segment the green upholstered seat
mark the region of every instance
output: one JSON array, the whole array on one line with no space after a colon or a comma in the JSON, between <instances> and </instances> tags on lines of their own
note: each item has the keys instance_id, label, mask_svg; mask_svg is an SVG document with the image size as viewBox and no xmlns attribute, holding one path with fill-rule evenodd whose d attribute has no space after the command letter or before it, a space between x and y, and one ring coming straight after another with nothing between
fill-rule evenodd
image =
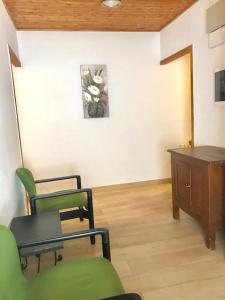
<instances>
[{"instance_id":1,"label":"green upholstered seat","mask_svg":"<svg viewBox=\"0 0 225 300\"><path fill-rule=\"evenodd\" d=\"M28 299L37 300L54 300L58 299L69 300L85 300L102 299L111 296L125 293L124 292L123 288L116 272L109 261L104 258L90 258L88 259L72 263L68 263L52 268L48 271L40 274L34 279L29 282L28 293ZM41 286L41 294L38 292Z\"/></svg>"},{"instance_id":2,"label":"green upholstered seat","mask_svg":"<svg viewBox=\"0 0 225 300\"><path fill-rule=\"evenodd\" d=\"M10 230L4 226L0 226L0 243L1 247L0 256L0 300L85 300L95 300L113 296L123 294L124 290L117 274L111 263L104 258L91 258L71 263L68 263L56 266L45 272L39 274L35 277L31 279L25 279L21 271L19 257L15 240Z\"/></svg>"},{"instance_id":3,"label":"green upholstered seat","mask_svg":"<svg viewBox=\"0 0 225 300\"><path fill-rule=\"evenodd\" d=\"M65 195L61 196L53 197L49 199L44 199L45 194L44 196L43 194L43 199L39 199L36 203L36 209L38 213L44 212L48 212L57 210L68 209L75 207L82 207L87 205L87 201L86 194L84 193L80 193L78 194ZM29 170L25 168L17 168L16 173L22 182L28 194L30 199L33 197L37 196L36 190L35 183L33 175L30 170ZM66 190L69 191L71 190ZM53 194L55 193L50 193Z\"/></svg>"},{"instance_id":4,"label":"green upholstered seat","mask_svg":"<svg viewBox=\"0 0 225 300\"><path fill-rule=\"evenodd\" d=\"M0 254L0 300L22 300L26 299L26 281L22 274L20 264L16 243L14 237L8 228L4 227L5 226L0 226L0 243L1 247Z\"/></svg>"},{"instance_id":5,"label":"green upholstered seat","mask_svg":"<svg viewBox=\"0 0 225 300\"><path fill-rule=\"evenodd\" d=\"M76 207L82 207L87 205L87 199L85 194L84 193L80 193L78 194L74 194L61 196L53 197L49 199L39 199L36 203L36 208L38 213L64 209ZM66 190L69 191L71 190Z\"/></svg>"}]
</instances>

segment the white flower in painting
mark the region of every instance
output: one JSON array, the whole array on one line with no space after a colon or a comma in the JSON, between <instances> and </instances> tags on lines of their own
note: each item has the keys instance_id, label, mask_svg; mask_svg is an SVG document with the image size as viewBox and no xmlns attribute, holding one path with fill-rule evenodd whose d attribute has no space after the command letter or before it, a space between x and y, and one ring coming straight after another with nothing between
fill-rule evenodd
<instances>
[{"instance_id":1,"label":"white flower in painting","mask_svg":"<svg viewBox=\"0 0 225 300\"><path fill-rule=\"evenodd\" d=\"M86 101L89 102L93 101L92 100L92 98L90 94L86 92L84 92L84 96Z\"/></svg>"},{"instance_id":2,"label":"white flower in painting","mask_svg":"<svg viewBox=\"0 0 225 300\"><path fill-rule=\"evenodd\" d=\"M99 88L93 85L89 85L91 86L88 86L88 89L91 94L95 96L97 96L101 93L100 92Z\"/></svg>"},{"instance_id":3,"label":"white flower in painting","mask_svg":"<svg viewBox=\"0 0 225 300\"><path fill-rule=\"evenodd\" d=\"M107 92L107 88L108 90L107 85L105 85L104 88L104 92L108 93Z\"/></svg>"},{"instance_id":4,"label":"white flower in painting","mask_svg":"<svg viewBox=\"0 0 225 300\"><path fill-rule=\"evenodd\" d=\"M88 76L90 73L90 71L89 70L85 70L83 73L84 76Z\"/></svg>"},{"instance_id":5,"label":"white flower in painting","mask_svg":"<svg viewBox=\"0 0 225 300\"><path fill-rule=\"evenodd\" d=\"M100 100L98 97L94 97L94 101L98 103Z\"/></svg>"},{"instance_id":6,"label":"white flower in painting","mask_svg":"<svg viewBox=\"0 0 225 300\"><path fill-rule=\"evenodd\" d=\"M96 74L93 78L93 81L98 84L102 84L103 82L103 78L101 76L97 75Z\"/></svg>"}]
</instances>

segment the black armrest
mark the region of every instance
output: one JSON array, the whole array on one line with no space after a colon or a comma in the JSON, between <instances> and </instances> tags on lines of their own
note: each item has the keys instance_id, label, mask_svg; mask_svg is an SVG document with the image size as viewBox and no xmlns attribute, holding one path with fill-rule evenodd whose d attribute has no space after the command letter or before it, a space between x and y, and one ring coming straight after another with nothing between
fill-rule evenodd
<instances>
[{"instance_id":1,"label":"black armrest","mask_svg":"<svg viewBox=\"0 0 225 300\"><path fill-rule=\"evenodd\" d=\"M36 180L35 181L36 184L41 183L51 182L55 181L66 180L74 178L77 179L77 188L80 189L81 189L81 176L79 175L68 175L70 176L66 176L53 178L44 179Z\"/></svg>"},{"instance_id":2,"label":"black armrest","mask_svg":"<svg viewBox=\"0 0 225 300\"><path fill-rule=\"evenodd\" d=\"M110 246L109 234L109 230L105 228L94 228L96 229L92 229L84 231L80 231L71 233L63 234L61 236L54 238L50 238L45 240L34 242L19 244L19 242L17 246L19 250L23 248L27 248L29 247L36 246L58 242L60 242L87 237L99 235L101 235L102 241L102 247L103 257L104 257L110 261L111 261Z\"/></svg>"},{"instance_id":3,"label":"black armrest","mask_svg":"<svg viewBox=\"0 0 225 300\"><path fill-rule=\"evenodd\" d=\"M140 300L142 299L140 295L136 294L122 294L124 295L120 295L108 298L100 299L103 300Z\"/></svg>"}]
</instances>

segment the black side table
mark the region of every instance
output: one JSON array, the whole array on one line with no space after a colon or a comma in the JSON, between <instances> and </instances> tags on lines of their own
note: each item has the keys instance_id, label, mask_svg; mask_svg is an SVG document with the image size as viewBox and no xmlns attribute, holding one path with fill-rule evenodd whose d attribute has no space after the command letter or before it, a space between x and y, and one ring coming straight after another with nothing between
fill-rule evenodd
<instances>
[{"instance_id":1,"label":"black side table","mask_svg":"<svg viewBox=\"0 0 225 300\"><path fill-rule=\"evenodd\" d=\"M54 212L44 213L13 218L10 228L14 235L18 246L20 247L20 258L35 255L39 258L38 265L38 273L40 268L40 254L45 252L54 251L55 253L55 265L57 261L63 259L60 255L57 259L56 251L63 248L63 242L58 242L24 248L21 247L25 244L37 242L42 241L49 239L53 239L62 235L61 225L59 212Z\"/></svg>"}]
</instances>

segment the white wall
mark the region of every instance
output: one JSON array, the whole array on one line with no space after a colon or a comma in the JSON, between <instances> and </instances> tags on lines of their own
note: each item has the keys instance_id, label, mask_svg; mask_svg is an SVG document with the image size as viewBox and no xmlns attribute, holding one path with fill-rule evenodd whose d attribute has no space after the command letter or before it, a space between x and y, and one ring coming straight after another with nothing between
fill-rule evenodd
<instances>
[{"instance_id":1,"label":"white wall","mask_svg":"<svg viewBox=\"0 0 225 300\"><path fill-rule=\"evenodd\" d=\"M208 49L208 36L206 33L206 10L209 5L209 0L199 0L199 1L167 27L161 31L161 57L162 59L192 44L194 47L194 101L195 127L195 141L197 145L210 144L212 145L225 146L225 107L218 106L214 104L214 69L219 66L225 65L225 44L224 44L213 49Z\"/></svg>"},{"instance_id":2,"label":"white wall","mask_svg":"<svg viewBox=\"0 0 225 300\"><path fill-rule=\"evenodd\" d=\"M0 2L0 76L0 224L4 224L8 225L14 215L23 212L23 203L20 185L15 175L15 170L21 163L18 139L14 101L9 62L7 47L7 42L16 53L17 51L17 38L15 29L6 12L5 8L1 0Z\"/></svg>"},{"instance_id":3,"label":"white wall","mask_svg":"<svg viewBox=\"0 0 225 300\"><path fill-rule=\"evenodd\" d=\"M159 33L114 33L68 32L18 32L18 39L21 58L24 67L16 72L17 99L18 99L25 164L32 169L36 177L41 177L72 173L80 173L84 180L84 185L93 186L98 186L155 179L166 178L170 176L170 169L169 156L166 152L167 148L178 146L180 142L176 134L177 126L176 122L171 126L171 119L175 119L176 111L170 111L171 105L162 94L162 84L160 76L160 50ZM80 64L107 64L108 72L110 118L100 119L83 119L80 79Z\"/></svg>"}]
</instances>

